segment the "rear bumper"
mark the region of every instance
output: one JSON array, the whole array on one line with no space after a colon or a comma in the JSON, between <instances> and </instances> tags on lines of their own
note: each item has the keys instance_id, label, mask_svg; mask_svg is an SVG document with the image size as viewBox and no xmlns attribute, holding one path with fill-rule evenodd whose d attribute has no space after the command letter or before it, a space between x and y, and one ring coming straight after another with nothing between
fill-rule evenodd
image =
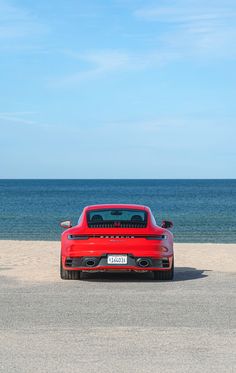
<instances>
[{"instance_id":1,"label":"rear bumper","mask_svg":"<svg viewBox=\"0 0 236 373\"><path fill-rule=\"evenodd\" d=\"M171 269L173 261L173 255L166 256L161 258L142 256L136 257L131 254L127 254L127 264L120 265L116 264L107 264L107 254L103 254L105 255L99 256L66 257L62 258L62 263L65 270L70 270L93 271L110 271L114 270L127 271L152 271L159 270L163 271ZM146 266L142 266L142 259L148 263Z\"/></svg>"}]
</instances>

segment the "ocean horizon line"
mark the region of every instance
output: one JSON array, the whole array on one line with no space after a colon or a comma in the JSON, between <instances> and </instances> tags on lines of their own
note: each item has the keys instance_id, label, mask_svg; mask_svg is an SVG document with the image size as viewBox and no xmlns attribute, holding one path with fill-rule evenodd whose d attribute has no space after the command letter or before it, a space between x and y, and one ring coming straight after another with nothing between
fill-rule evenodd
<instances>
[{"instance_id":1,"label":"ocean horizon line","mask_svg":"<svg viewBox=\"0 0 236 373\"><path fill-rule=\"evenodd\" d=\"M33 180L41 180L39 181L48 180L56 180L54 181L63 180L70 180L87 181L92 180L90 181L99 180L109 181L116 180L126 180L130 181L135 180L139 180L160 181L172 181L170 180L176 181L180 180L181 181L189 180L194 181L202 181L207 180L205 181L213 180L211 181L223 180L227 180L232 181L236 180L236 178L0 178L0 181L4 181L17 180L21 181L26 180L32 181Z\"/></svg>"}]
</instances>

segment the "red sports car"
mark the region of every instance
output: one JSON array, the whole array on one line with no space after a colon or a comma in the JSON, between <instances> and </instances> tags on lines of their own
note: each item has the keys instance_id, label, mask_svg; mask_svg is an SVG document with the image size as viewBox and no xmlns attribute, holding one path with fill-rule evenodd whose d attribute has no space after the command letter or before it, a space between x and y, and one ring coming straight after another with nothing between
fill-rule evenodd
<instances>
[{"instance_id":1,"label":"red sports car","mask_svg":"<svg viewBox=\"0 0 236 373\"><path fill-rule=\"evenodd\" d=\"M146 206L126 204L108 204L106 205L97 205L85 207L80 217L77 225L73 227L70 221L61 222L61 226L67 230L62 233L61 248L61 270L60 274L62 279L80 279L81 271L112 271L116 270L125 271L152 271L155 280L173 280L174 270L173 235L169 229L173 226L172 222L167 221L163 221L161 227L157 225L154 217L150 209Z\"/></svg>"}]
</instances>

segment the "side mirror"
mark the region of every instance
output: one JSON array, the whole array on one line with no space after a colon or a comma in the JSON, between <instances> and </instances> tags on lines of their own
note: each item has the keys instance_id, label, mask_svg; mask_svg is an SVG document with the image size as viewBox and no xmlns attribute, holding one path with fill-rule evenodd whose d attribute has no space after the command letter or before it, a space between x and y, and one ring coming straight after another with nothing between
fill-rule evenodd
<instances>
[{"instance_id":1,"label":"side mirror","mask_svg":"<svg viewBox=\"0 0 236 373\"><path fill-rule=\"evenodd\" d=\"M163 228L169 229L173 227L173 223L170 221L163 220L161 226Z\"/></svg>"},{"instance_id":2,"label":"side mirror","mask_svg":"<svg viewBox=\"0 0 236 373\"><path fill-rule=\"evenodd\" d=\"M60 226L65 229L71 228L72 226L72 224L70 220L66 220L68 221L64 221L60 223Z\"/></svg>"}]
</instances>

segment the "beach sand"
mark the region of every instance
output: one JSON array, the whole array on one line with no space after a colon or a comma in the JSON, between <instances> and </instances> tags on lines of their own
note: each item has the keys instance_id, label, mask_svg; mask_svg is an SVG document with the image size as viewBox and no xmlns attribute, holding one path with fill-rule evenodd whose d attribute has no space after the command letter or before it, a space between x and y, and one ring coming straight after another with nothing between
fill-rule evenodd
<instances>
[{"instance_id":1,"label":"beach sand","mask_svg":"<svg viewBox=\"0 0 236 373\"><path fill-rule=\"evenodd\" d=\"M1 274L10 277L14 277L15 280L33 284L39 282L55 282L60 281L59 272L60 242L52 241L12 241L2 240L0 243L0 264ZM204 271L229 272L236 272L236 244L221 244L183 243L175 243L175 265L176 269L180 268L193 268Z\"/></svg>"}]
</instances>

